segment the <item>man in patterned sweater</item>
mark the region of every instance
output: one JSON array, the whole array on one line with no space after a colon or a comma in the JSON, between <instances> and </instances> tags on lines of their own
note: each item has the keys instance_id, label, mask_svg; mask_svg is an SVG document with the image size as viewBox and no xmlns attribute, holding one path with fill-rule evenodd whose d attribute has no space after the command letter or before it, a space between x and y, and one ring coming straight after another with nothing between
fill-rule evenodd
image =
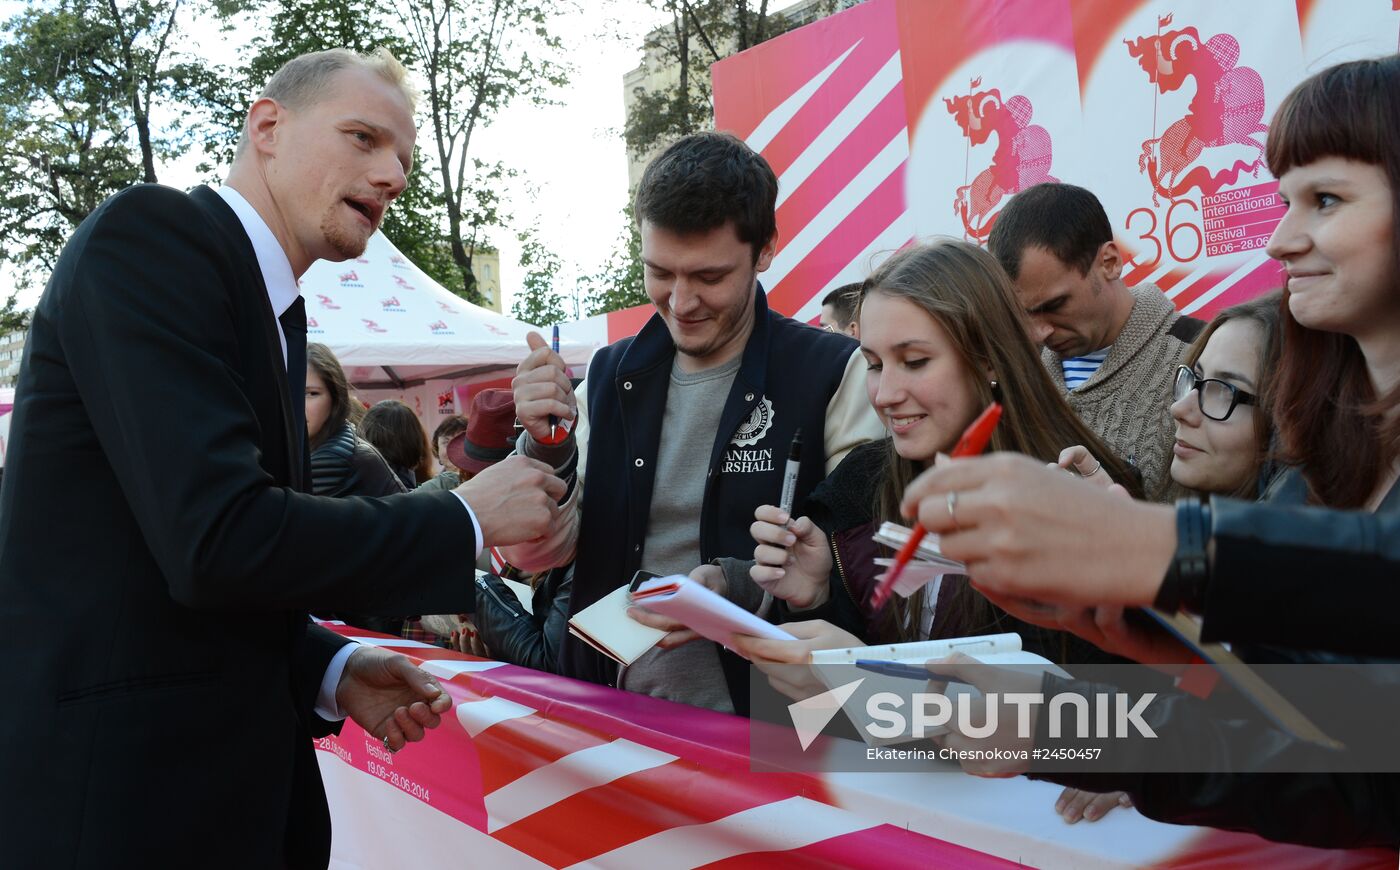
<instances>
[{"instance_id":1,"label":"man in patterned sweater","mask_svg":"<svg viewBox=\"0 0 1400 870\"><path fill-rule=\"evenodd\" d=\"M1129 290L1122 280L1123 261L1101 202L1090 191L1070 184L1044 183L1017 193L999 213L987 244L1014 282L1020 299L1032 319L1034 338L1043 345L1042 361L1072 407L1099 436L1140 470L1148 498L1162 498L1167 487L1175 430L1169 412L1175 369L1205 323L1179 314L1157 286L1143 283Z\"/></svg>"}]
</instances>

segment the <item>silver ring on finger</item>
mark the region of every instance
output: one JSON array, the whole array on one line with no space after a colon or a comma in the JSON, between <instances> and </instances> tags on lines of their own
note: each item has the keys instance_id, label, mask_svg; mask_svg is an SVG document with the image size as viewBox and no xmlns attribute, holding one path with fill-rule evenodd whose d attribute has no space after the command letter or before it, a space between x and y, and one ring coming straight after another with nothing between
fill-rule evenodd
<instances>
[{"instance_id":1,"label":"silver ring on finger","mask_svg":"<svg viewBox=\"0 0 1400 870\"><path fill-rule=\"evenodd\" d=\"M390 737L386 734L382 739L383 746L388 752L392 753L395 751L392 747L390 741Z\"/></svg>"},{"instance_id":2,"label":"silver ring on finger","mask_svg":"<svg viewBox=\"0 0 1400 870\"><path fill-rule=\"evenodd\" d=\"M949 518L955 528L960 528L959 524L956 518L956 511L958 499L958 493L955 491L949 491L946 495L946 505Z\"/></svg>"},{"instance_id":3,"label":"silver ring on finger","mask_svg":"<svg viewBox=\"0 0 1400 870\"><path fill-rule=\"evenodd\" d=\"M1095 475L1101 470L1102 464L1100 460L1091 471L1082 474L1082 477L1086 478Z\"/></svg>"}]
</instances>

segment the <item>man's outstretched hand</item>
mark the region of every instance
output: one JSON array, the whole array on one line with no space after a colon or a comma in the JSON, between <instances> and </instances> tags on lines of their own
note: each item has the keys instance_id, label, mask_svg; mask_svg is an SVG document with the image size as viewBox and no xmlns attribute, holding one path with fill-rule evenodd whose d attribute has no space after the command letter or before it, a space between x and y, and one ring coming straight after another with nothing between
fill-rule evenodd
<instances>
[{"instance_id":1,"label":"man's outstretched hand","mask_svg":"<svg viewBox=\"0 0 1400 870\"><path fill-rule=\"evenodd\" d=\"M553 469L539 461L516 455L507 458L487 468L456 489L471 507L482 530L482 546L501 546L531 541L549 533L559 514L558 502L566 493L566 483L553 474Z\"/></svg>"},{"instance_id":2,"label":"man's outstretched hand","mask_svg":"<svg viewBox=\"0 0 1400 870\"><path fill-rule=\"evenodd\" d=\"M421 740L427 730L440 724L440 715L451 708L453 701L432 676L417 667L405 656L375 647L361 646L348 659L336 691L336 700L342 710L367 732L382 741L387 737L387 748L396 752L410 742Z\"/></svg>"}]
</instances>

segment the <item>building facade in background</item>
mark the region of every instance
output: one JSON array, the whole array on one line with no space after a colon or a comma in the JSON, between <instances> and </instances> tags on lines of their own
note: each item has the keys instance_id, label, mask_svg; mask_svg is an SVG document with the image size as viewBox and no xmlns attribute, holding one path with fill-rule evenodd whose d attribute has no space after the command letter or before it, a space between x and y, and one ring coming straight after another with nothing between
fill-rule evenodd
<instances>
[{"instance_id":1,"label":"building facade in background","mask_svg":"<svg viewBox=\"0 0 1400 870\"><path fill-rule=\"evenodd\" d=\"M27 333L27 329L8 333L0 337L0 387L15 387L19 375Z\"/></svg>"},{"instance_id":2,"label":"building facade in background","mask_svg":"<svg viewBox=\"0 0 1400 870\"><path fill-rule=\"evenodd\" d=\"M500 256L498 251L479 247L474 252L472 258L472 270L477 283L477 288L485 300L484 306L498 313L502 313L500 270Z\"/></svg>"}]
</instances>

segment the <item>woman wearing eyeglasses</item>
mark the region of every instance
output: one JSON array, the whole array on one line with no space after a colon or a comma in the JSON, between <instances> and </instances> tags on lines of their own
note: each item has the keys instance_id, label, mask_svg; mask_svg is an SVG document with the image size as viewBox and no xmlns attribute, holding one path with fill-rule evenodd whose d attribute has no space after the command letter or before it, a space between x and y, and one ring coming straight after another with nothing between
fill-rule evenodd
<instances>
[{"instance_id":1,"label":"woman wearing eyeglasses","mask_svg":"<svg viewBox=\"0 0 1400 870\"><path fill-rule=\"evenodd\" d=\"M1177 428L1170 471L1170 488L1159 500L1168 501L1191 494L1222 495L1246 499L1258 499L1275 476L1276 467L1268 460L1273 429L1270 413L1261 404L1279 363L1279 330L1282 290L1275 291L1219 312L1195 340L1177 370L1170 409ZM1097 466L1097 460L1080 446L1062 453L1061 465L1073 465L1086 474ZM1105 476L1089 475L1089 479L1106 486L1113 482Z\"/></svg>"},{"instance_id":2,"label":"woman wearing eyeglasses","mask_svg":"<svg viewBox=\"0 0 1400 870\"><path fill-rule=\"evenodd\" d=\"M1277 367L1279 353L1277 337L1282 291L1276 291L1220 312L1192 345L1177 372L1170 411L1177 427L1170 473L1174 484L1189 491L1251 499L1258 497L1268 481L1268 454L1273 427L1268 411L1260 405L1260 397L1267 394L1269 379Z\"/></svg>"}]
</instances>

